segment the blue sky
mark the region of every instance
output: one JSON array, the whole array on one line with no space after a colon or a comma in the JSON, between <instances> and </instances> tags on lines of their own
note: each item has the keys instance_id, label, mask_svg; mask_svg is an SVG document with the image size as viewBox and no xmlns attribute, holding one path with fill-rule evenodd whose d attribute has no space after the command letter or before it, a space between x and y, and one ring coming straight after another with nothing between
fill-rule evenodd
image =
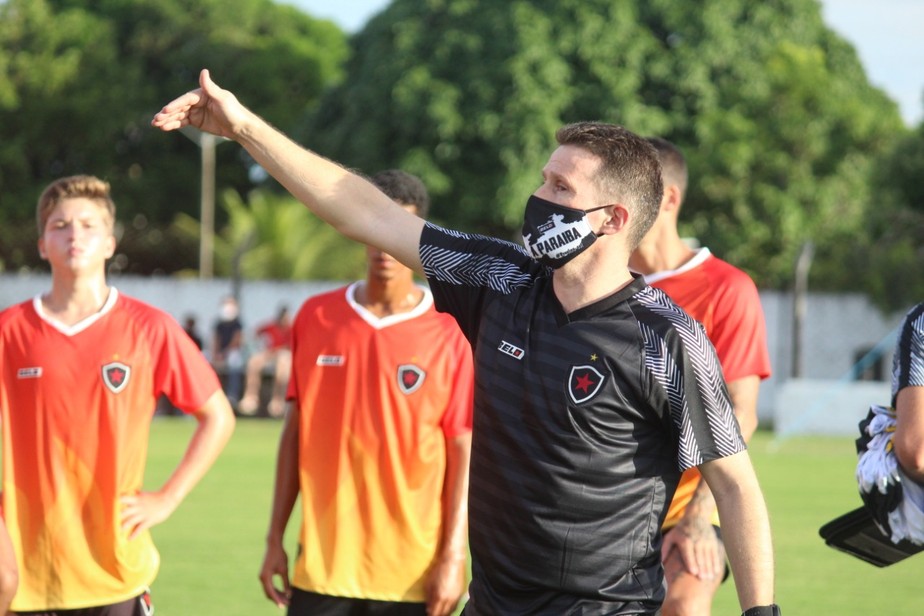
<instances>
[{"instance_id":1,"label":"blue sky","mask_svg":"<svg viewBox=\"0 0 924 616\"><path fill-rule=\"evenodd\" d=\"M820 0L824 17L829 26L853 44L857 50L871 83L885 90L889 96L899 104L902 115L908 125L915 126L924 120L924 104L921 99L924 88L924 37L919 33L924 21L924 0ZM360 29L371 16L385 8L391 0L282 0L302 9L313 16L330 19L346 31L354 32Z\"/></svg>"}]
</instances>

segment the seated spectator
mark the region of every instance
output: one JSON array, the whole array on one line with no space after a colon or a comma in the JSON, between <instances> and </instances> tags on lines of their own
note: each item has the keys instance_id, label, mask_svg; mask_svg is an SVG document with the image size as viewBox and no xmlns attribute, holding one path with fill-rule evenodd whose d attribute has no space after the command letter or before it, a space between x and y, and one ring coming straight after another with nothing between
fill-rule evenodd
<instances>
[{"instance_id":1,"label":"seated spectator","mask_svg":"<svg viewBox=\"0 0 924 616\"><path fill-rule=\"evenodd\" d=\"M256 332L261 349L251 355L247 363L245 390L238 409L242 415L255 415L260 407L260 397L261 379L263 371L272 361L273 365L273 384L271 398L267 407L268 414L272 417L282 417L285 409L285 396L291 370L291 321L287 307L281 307L275 319L259 327Z\"/></svg>"},{"instance_id":2,"label":"seated spectator","mask_svg":"<svg viewBox=\"0 0 924 616\"><path fill-rule=\"evenodd\" d=\"M243 326L239 316L239 309L237 300L231 296L226 296L222 301L219 313L219 320L214 324L210 353L210 361L219 375L223 377L223 381L225 392L232 405L236 407L240 401L244 366L243 351Z\"/></svg>"}]
</instances>

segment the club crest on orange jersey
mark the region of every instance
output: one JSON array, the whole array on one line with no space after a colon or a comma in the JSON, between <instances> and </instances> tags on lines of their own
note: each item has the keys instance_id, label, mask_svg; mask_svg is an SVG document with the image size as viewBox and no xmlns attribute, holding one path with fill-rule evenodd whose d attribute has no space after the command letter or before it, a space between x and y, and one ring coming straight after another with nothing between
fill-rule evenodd
<instances>
[{"instance_id":1,"label":"club crest on orange jersey","mask_svg":"<svg viewBox=\"0 0 924 616\"><path fill-rule=\"evenodd\" d=\"M606 377L591 365L582 365L580 366L572 366L569 377L568 390L570 397L575 404L580 404L593 398L600 390Z\"/></svg>"},{"instance_id":2,"label":"club crest on orange jersey","mask_svg":"<svg viewBox=\"0 0 924 616\"><path fill-rule=\"evenodd\" d=\"M425 379L426 374L420 367L410 364L406 364L398 367L397 378L399 389L405 394L411 394L421 387Z\"/></svg>"},{"instance_id":3,"label":"club crest on orange jersey","mask_svg":"<svg viewBox=\"0 0 924 616\"><path fill-rule=\"evenodd\" d=\"M131 374L131 367L121 362L112 362L102 367L102 378L104 383L109 390L114 393L120 393L128 384Z\"/></svg>"}]
</instances>

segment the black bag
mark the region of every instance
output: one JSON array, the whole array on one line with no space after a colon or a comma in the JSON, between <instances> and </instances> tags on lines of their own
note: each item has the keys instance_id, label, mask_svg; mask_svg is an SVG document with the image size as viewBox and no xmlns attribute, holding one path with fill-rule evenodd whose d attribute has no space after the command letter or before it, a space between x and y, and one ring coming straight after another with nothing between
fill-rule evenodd
<instances>
[{"instance_id":1,"label":"black bag","mask_svg":"<svg viewBox=\"0 0 924 616\"><path fill-rule=\"evenodd\" d=\"M860 436L856 441L856 447L859 458L858 469L859 492L864 506L837 517L822 526L818 531L828 545L879 567L889 566L923 550L924 545L918 545L906 539L901 539L897 543L892 541L893 530L890 525L889 515L900 506L904 497L901 478L897 468L891 444L891 432L894 428L894 409L872 405L866 418L859 423ZM874 464L864 473L860 473L860 465L868 461ZM871 480L870 474L876 477L875 486ZM864 455L879 456L871 458L864 460ZM859 482L861 474L865 479Z\"/></svg>"},{"instance_id":2,"label":"black bag","mask_svg":"<svg viewBox=\"0 0 924 616\"><path fill-rule=\"evenodd\" d=\"M909 541L903 540L896 544L880 530L868 509L864 506L837 517L822 526L819 532L827 545L856 557L878 567L885 567L901 561L910 556L924 550L924 546L916 545Z\"/></svg>"}]
</instances>

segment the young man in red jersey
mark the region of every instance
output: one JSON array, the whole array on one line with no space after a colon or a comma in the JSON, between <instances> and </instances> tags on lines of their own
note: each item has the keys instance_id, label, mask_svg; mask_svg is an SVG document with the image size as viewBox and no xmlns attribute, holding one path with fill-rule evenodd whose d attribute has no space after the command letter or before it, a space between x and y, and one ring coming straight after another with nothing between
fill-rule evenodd
<instances>
[{"instance_id":1,"label":"young man in red jersey","mask_svg":"<svg viewBox=\"0 0 924 616\"><path fill-rule=\"evenodd\" d=\"M293 329L293 372L288 395L292 402L280 443L273 508L261 578L267 598L288 607L289 616L449 616L464 592L468 471L471 437L473 372L469 343L450 316L436 312L430 291L415 283L412 270L379 249L367 247L367 277L346 287L308 299L299 311ZM420 179L396 169L376 174L372 182L411 213L425 218L430 199ZM290 580L282 539L298 493L303 497L300 548ZM277 574L285 589L273 587Z\"/></svg>"},{"instance_id":2,"label":"young man in red jersey","mask_svg":"<svg viewBox=\"0 0 924 616\"><path fill-rule=\"evenodd\" d=\"M675 145L662 138L648 138L656 150L661 164L664 192L656 220L629 259L630 268L644 275L648 284L663 291L703 326L716 351L742 435L747 442L757 427L757 398L760 381L768 377L771 371L763 312L756 286L746 273L711 254L708 248L692 249L681 239L678 230L678 215L686 193L688 174L684 155ZM662 616L709 616L713 597L725 575L725 550L718 531L719 521L713 496L696 468L684 472L670 505L663 527L665 535L662 551L668 593L662 608Z\"/></svg>"},{"instance_id":3,"label":"young man in red jersey","mask_svg":"<svg viewBox=\"0 0 924 616\"><path fill-rule=\"evenodd\" d=\"M168 518L211 465L233 432L234 415L213 370L180 325L170 315L122 294L106 283L105 264L115 251L114 210L108 183L91 176L72 176L50 183L38 201L39 253L51 266L52 282L50 291L0 312L0 411L3 429L3 512L18 560L21 579L11 608L18 614L57 615L79 609L82 616L140 616L153 613L148 590L160 563L148 529ZM199 422L180 463L161 488L145 491L142 486L151 419L160 394Z\"/></svg>"}]
</instances>

